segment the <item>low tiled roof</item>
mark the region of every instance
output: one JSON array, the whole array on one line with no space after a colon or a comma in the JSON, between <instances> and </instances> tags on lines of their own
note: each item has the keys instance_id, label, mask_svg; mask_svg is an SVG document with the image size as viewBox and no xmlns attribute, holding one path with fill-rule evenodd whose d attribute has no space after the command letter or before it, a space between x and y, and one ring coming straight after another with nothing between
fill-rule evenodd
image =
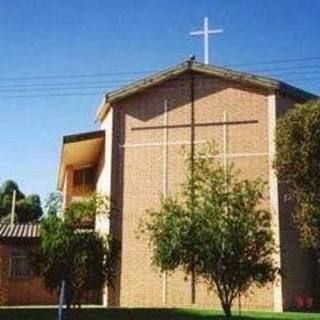
<instances>
[{"instance_id":1,"label":"low tiled roof","mask_svg":"<svg viewBox=\"0 0 320 320\"><path fill-rule=\"evenodd\" d=\"M40 228L39 224L12 224L14 225L8 224L0 224L0 238L6 239L9 238L38 238L39 236L39 232Z\"/></svg>"}]
</instances>

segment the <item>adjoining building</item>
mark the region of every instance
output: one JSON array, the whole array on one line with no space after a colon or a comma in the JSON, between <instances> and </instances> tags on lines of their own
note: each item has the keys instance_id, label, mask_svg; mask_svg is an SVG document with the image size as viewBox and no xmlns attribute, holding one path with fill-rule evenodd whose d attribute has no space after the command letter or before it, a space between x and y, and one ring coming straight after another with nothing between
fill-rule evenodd
<instances>
[{"instance_id":1,"label":"adjoining building","mask_svg":"<svg viewBox=\"0 0 320 320\"><path fill-rule=\"evenodd\" d=\"M0 224L0 306L29 306L58 305L58 292L46 289L43 277L39 275L39 270L35 270L35 263L36 255L39 249L40 243L40 223L16 224L6 224ZM102 294L98 291L91 291L85 293L82 299L82 304L87 305L100 305L102 302Z\"/></svg>"},{"instance_id":2,"label":"adjoining building","mask_svg":"<svg viewBox=\"0 0 320 320\"><path fill-rule=\"evenodd\" d=\"M112 233L121 240L121 255L114 289L109 288L104 300L105 305L126 307L219 306L219 301L213 292L201 281L193 281L180 270L172 274L161 273L151 262L151 250L146 241L137 238L138 223L147 216L147 210L159 206L161 195L175 194L184 178L186 172L183 149L187 152L192 144L198 151L209 142L215 141L217 157L225 157L241 170L243 177L250 178L260 177L268 183L268 192L264 206L272 212L273 226L276 241L280 249L274 258L286 276L262 288L252 288L248 296L240 298L244 308L280 311L293 308L295 295L313 292L314 265L310 256L299 248L297 236L291 221L291 208L284 198L284 194L272 167L275 151L275 129L277 119L295 105L319 97L277 80L204 64L190 60L171 68L121 88L106 95L98 110L97 117L101 129L97 131L64 137L58 181L59 190L63 191L65 204L78 199L90 190L109 195L117 210L110 222L98 217L95 226L102 233Z\"/></svg>"},{"instance_id":3,"label":"adjoining building","mask_svg":"<svg viewBox=\"0 0 320 320\"><path fill-rule=\"evenodd\" d=\"M33 224L0 224L0 305L48 305L57 303L57 295L53 292L51 292L46 289L42 278L35 274L32 262L32 252L39 244L39 224Z\"/></svg>"}]
</instances>

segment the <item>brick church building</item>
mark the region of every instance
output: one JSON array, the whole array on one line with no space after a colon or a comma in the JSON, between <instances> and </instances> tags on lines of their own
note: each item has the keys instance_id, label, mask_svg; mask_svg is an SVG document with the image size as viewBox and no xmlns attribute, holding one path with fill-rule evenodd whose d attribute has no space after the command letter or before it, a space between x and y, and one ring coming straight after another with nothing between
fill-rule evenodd
<instances>
[{"instance_id":1,"label":"brick church building","mask_svg":"<svg viewBox=\"0 0 320 320\"><path fill-rule=\"evenodd\" d=\"M245 178L260 177L269 184L265 205L272 213L273 227L276 241L280 249L274 258L284 273L284 277L262 288L252 288L250 295L240 298L244 308L280 311L293 307L295 296L312 292L314 266L311 257L299 248L297 237L291 221L291 207L285 202L283 191L277 180L272 165L275 153L275 128L277 119L295 104L318 98L312 94L277 80L204 64L190 60L123 87L106 95L98 110L97 117L101 130L64 137L58 180L59 189L63 191L65 204L78 199L89 189L110 196L117 209L110 222L97 217L96 228L103 233L112 233L121 240L121 252L118 273L114 288L106 288L103 301L105 305L129 307L168 307L177 306L220 307L217 297L200 280L195 283L180 270L172 274L161 273L151 262L151 250L147 242L137 237L138 224L147 214L147 209L158 208L161 195L175 194L185 176L185 165L183 149L188 150L192 143L198 151L209 142L215 141L218 157L224 156L239 169Z\"/></svg>"}]
</instances>

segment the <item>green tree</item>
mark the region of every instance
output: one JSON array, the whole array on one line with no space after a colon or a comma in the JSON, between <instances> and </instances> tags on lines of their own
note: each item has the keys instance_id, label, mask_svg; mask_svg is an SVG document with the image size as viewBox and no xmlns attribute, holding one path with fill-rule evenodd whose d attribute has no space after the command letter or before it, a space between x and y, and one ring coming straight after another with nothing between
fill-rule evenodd
<instances>
[{"instance_id":1,"label":"green tree","mask_svg":"<svg viewBox=\"0 0 320 320\"><path fill-rule=\"evenodd\" d=\"M1 189L1 193L5 195L12 195L12 194L15 189L16 193L16 199L19 200L25 197L23 193L20 190L18 185L15 181L11 180L7 180L2 184Z\"/></svg>"},{"instance_id":2,"label":"green tree","mask_svg":"<svg viewBox=\"0 0 320 320\"><path fill-rule=\"evenodd\" d=\"M18 223L26 223L38 220L42 215L43 213L41 205L40 197L37 195L29 195L24 198L17 201L16 204L16 219Z\"/></svg>"},{"instance_id":3,"label":"green tree","mask_svg":"<svg viewBox=\"0 0 320 320\"><path fill-rule=\"evenodd\" d=\"M204 154L199 154L189 165L186 183L182 185L182 191L178 196L162 199L160 209L150 212L150 216L142 225L142 231L148 234L153 250L153 262L163 270L172 271L182 266L187 273L193 273L206 280L213 290L217 293L226 316L231 318L231 310L234 299L240 294L246 294L251 284L262 285L274 279L277 270L274 266L272 256L275 251L275 247L271 227L270 215L267 211L260 209L263 198L263 184L260 180L251 181L239 179L238 175L232 167L228 167L228 173L217 163L207 159Z\"/></svg>"},{"instance_id":4,"label":"green tree","mask_svg":"<svg viewBox=\"0 0 320 320\"><path fill-rule=\"evenodd\" d=\"M11 180L6 180L2 185L0 189L0 217L3 220L10 220L11 207L12 207L13 192L15 189L16 193L15 222L22 223L32 222L35 221L41 217L43 213L41 205L40 196L32 194L27 196L21 192L17 183Z\"/></svg>"},{"instance_id":5,"label":"green tree","mask_svg":"<svg viewBox=\"0 0 320 320\"><path fill-rule=\"evenodd\" d=\"M50 193L45 202L44 208L47 215L53 215L57 216L62 213L63 210L62 205L63 200L61 192L54 192Z\"/></svg>"},{"instance_id":6,"label":"green tree","mask_svg":"<svg viewBox=\"0 0 320 320\"><path fill-rule=\"evenodd\" d=\"M305 248L310 248L316 250L320 256L320 172L319 168L320 158L320 101L314 101L304 104L298 105L277 122L276 145L276 158L274 164L279 179L285 187L287 192L288 198L295 202L294 220L299 231L301 243Z\"/></svg>"},{"instance_id":7,"label":"green tree","mask_svg":"<svg viewBox=\"0 0 320 320\"><path fill-rule=\"evenodd\" d=\"M309 250L315 255L316 275L314 291L316 296L315 300L319 308L320 286L320 179L320 172L319 168L320 158L320 101L313 101L301 105L297 105L278 121L277 125L276 140L276 157L274 164L279 180L283 184L283 189L286 193L286 199L294 206L293 215L293 220L297 228L302 248Z\"/></svg>"},{"instance_id":8,"label":"green tree","mask_svg":"<svg viewBox=\"0 0 320 320\"><path fill-rule=\"evenodd\" d=\"M92 202L102 197L93 196L78 203L71 204L65 212L65 221L57 216L50 214L41 222L40 236L41 246L35 260L36 268L44 277L46 287L52 290L59 292L62 281L65 281L65 298L68 310L71 305L81 305L82 298L85 293L89 291L100 291L103 287L105 283L112 284L112 280L115 273L115 262L117 257L118 247L118 242L110 235L101 236L92 229L83 229L79 223L78 216L84 217L88 214L92 215ZM73 213L74 217L68 217L69 212ZM101 206L98 210L104 210ZM105 211L106 216L109 213ZM77 219L73 219L76 215Z\"/></svg>"},{"instance_id":9,"label":"green tree","mask_svg":"<svg viewBox=\"0 0 320 320\"><path fill-rule=\"evenodd\" d=\"M111 208L109 198L93 193L82 201L74 202L66 208L65 213L65 220L68 224L72 224L74 227L89 228L94 227L96 214L110 212Z\"/></svg>"}]
</instances>

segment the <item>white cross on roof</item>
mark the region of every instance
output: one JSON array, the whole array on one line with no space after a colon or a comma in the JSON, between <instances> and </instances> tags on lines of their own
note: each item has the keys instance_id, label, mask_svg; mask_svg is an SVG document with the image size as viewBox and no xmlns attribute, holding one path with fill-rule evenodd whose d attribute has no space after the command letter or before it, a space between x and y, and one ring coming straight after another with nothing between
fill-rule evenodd
<instances>
[{"instance_id":1,"label":"white cross on roof","mask_svg":"<svg viewBox=\"0 0 320 320\"><path fill-rule=\"evenodd\" d=\"M223 29L218 29L210 30L209 28L209 24L208 17L205 17L204 20L204 28L203 30L195 31L188 33L192 36L196 36L203 35L204 41L204 62L205 64L209 64L209 35L212 34L218 34L223 32Z\"/></svg>"}]
</instances>

